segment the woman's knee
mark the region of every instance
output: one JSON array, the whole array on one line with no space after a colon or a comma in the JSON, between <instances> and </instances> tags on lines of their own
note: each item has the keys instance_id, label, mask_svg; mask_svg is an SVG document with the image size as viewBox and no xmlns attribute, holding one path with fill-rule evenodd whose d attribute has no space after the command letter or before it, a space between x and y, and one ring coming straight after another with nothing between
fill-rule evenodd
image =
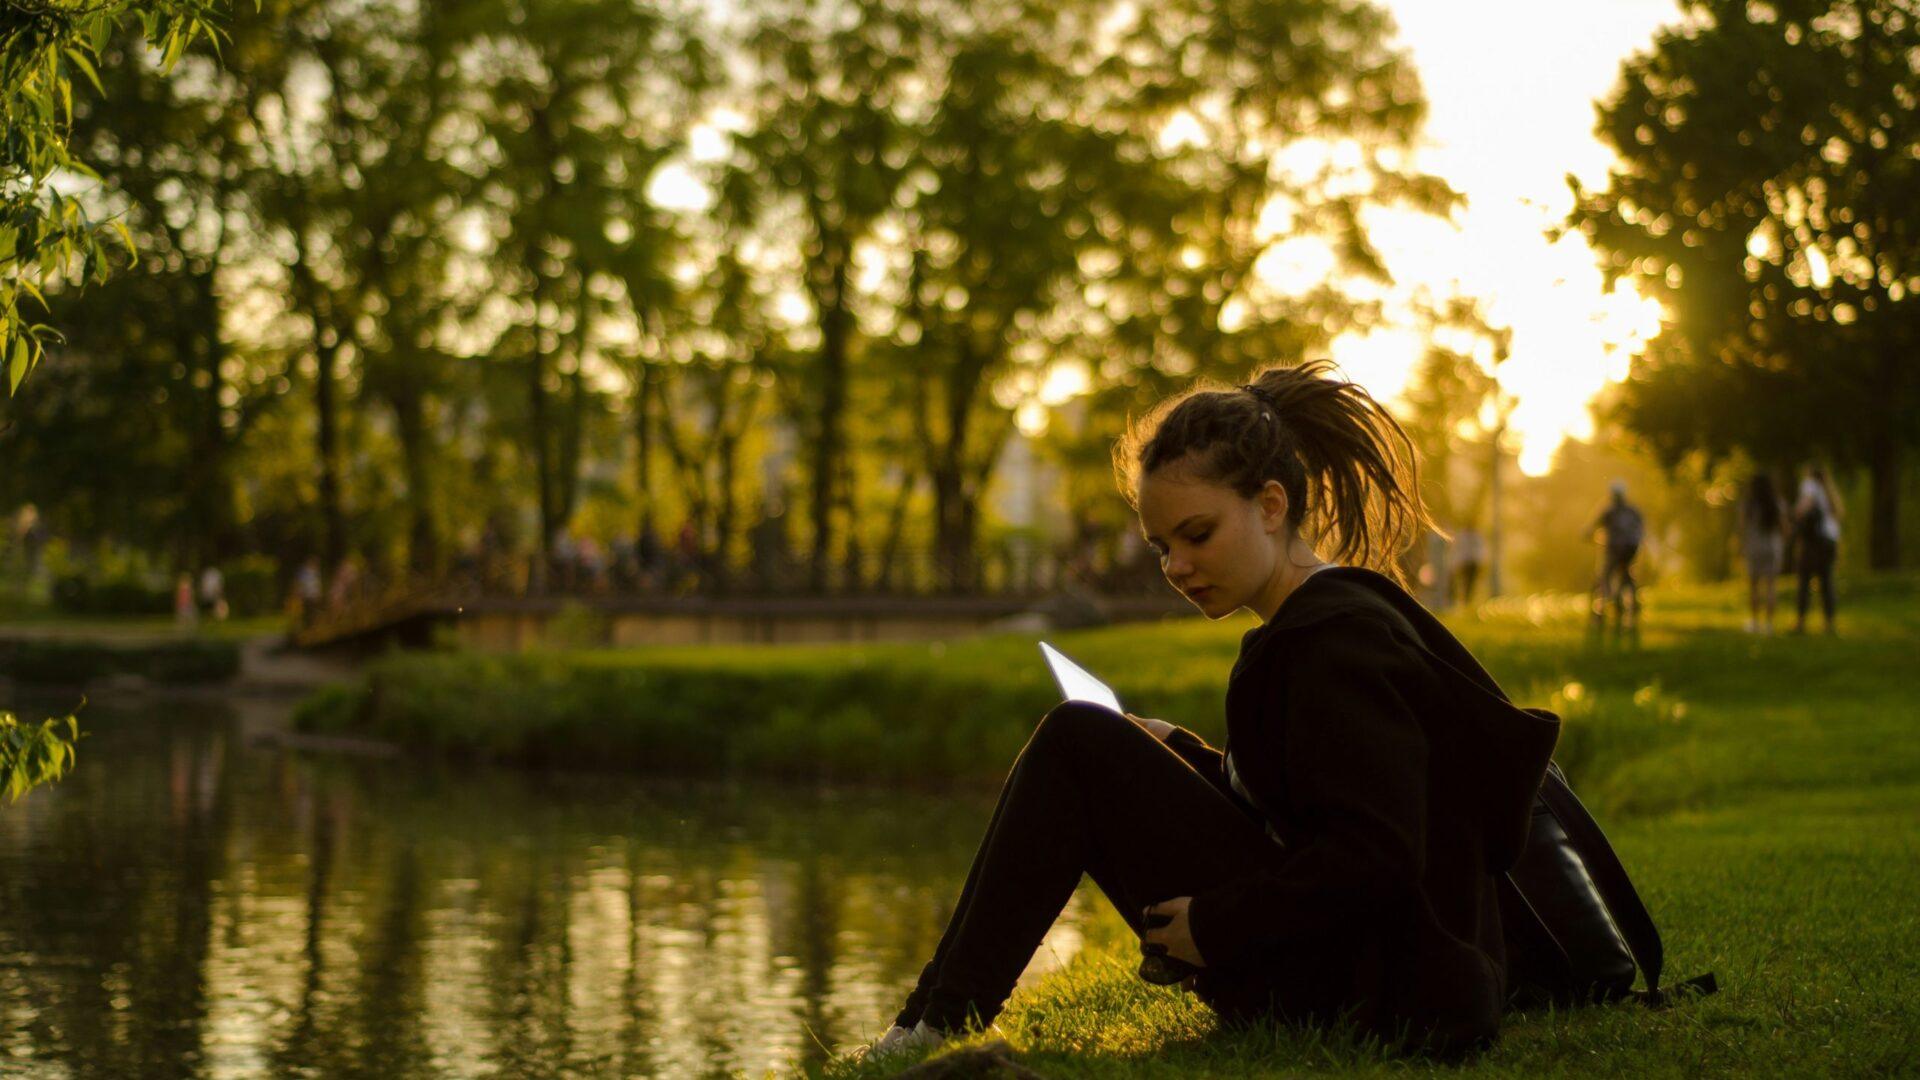
<instances>
[{"instance_id":1,"label":"woman's knee","mask_svg":"<svg viewBox=\"0 0 1920 1080\"><path fill-rule=\"evenodd\" d=\"M1025 754L1058 752L1083 753L1090 747L1139 730L1133 722L1107 708L1068 700L1055 707L1043 717L1029 741Z\"/></svg>"}]
</instances>

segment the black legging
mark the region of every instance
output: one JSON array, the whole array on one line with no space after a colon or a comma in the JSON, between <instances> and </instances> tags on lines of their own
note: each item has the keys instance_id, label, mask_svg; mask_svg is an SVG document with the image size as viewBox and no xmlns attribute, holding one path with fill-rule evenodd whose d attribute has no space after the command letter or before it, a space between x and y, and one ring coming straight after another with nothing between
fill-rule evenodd
<instances>
[{"instance_id":1,"label":"black legging","mask_svg":"<svg viewBox=\"0 0 1920 1080\"><path fill-rule=\"evenodd\" d=\"M1131 721L1098 707L1065 703L1047 714L1014 764L942 939L895 1023L910 1027L923 1018L932 1027L949 1031L995 1018L1040 942L1073 893L1083 873L1088 874L1138 934L1145 906L1219 885L1265 860L1278 860L1280 850L1254 818L1165 745Z\"/></svg>"},{"instance_id":2,"label":"black legging","mask_svg":"<svg viewBox=\"0 0 1920 1080\"><path fill-rule=\"evenodd\" d=\"M1826 536L1818 534L1800 539L1798 565L1797 624L1804 629L1810 601L1811 586L1815 577L1819 580L1823 612L1826 624L1830 628L1834 625L1835 607L1833 572L1837 550L1837 544Z\"/></svg>"}]
</instances>

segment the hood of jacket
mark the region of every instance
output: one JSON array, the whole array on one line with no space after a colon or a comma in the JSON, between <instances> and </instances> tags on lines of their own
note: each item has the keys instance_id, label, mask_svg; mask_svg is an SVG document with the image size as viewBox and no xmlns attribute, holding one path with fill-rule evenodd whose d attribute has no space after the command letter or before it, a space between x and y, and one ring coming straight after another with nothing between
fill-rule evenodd
<instances>
[{"instance_id":1,"label":"hood of jacket","mask_svg":"<svg viewBox=\"0 0 1920 1080\"><path fill-rule=\"evenodd\" d=\"M1396 630L1394 638L1417 653L1447 691L1440 707L1420 710L1429 741L1453 768L1465 769L1471 777L1490 871L1501 872L1512 866L1524 848L1533 806L1559 736L1560 720L1549 711L1516 707L1493 679L1444 625L1396 583L1375 571L1353 567L1335 567L1312 574L1282 604L1273 619L1245 634L1235 673L1247 664L1273 662L1284 655L1285 642L1337 618L1380 619Z\"/></svg>"}]
</instances>

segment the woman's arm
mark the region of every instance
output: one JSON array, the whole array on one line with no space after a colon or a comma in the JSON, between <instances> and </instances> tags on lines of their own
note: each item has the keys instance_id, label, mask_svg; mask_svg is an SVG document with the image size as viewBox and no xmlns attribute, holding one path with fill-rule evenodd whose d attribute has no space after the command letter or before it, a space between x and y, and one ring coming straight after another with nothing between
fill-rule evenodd
<instances>
[{"instance_id":1,"label":"woman's arm","mask_svg":"<svg viewBox=\"0 0 1920 1080\"><path fill-rule=\"evenodd\" d=\"M1130 713L1126 713L1127 718L1146 730L1158 740L1164 743L1173 732L1178 730L1175 725L1163 720L1140 717Z\"/></svg>"},{"instance_id":2,"label":"woman's arm","mask_svg":"<svg viewBox=\"0 0 1920 1080\"><path fill-rule=\"evenodd\" d=\"M1293 652L1271 722L1279 731L1286 792L1251 791L1261 805L1285 809L1304 835L1278 867L1257 869L1221 887L1194 895L1187 913L1188 929L1199 953L1215 964L1287 941L1319 938L1367 920L1374 911L1414 892L1424 872L1428 752L1427 736L1400 688L1424 685L1417 660L1384 622L1360 616L1321 626ZM1251 769L1242 769L1243 782L1258 783Z\"/></svg>"},{"instance_id":3,"label":"woman's arm","mask_svg":"<svg viewBox=\"0 0 1920 1080\"><path fill-rule=\"evenodd\" d=\"M1166 721L1139 717L1129 713L1128 717L1151 733L1225 797L1238 802L1225 773L1223 754L1195 733Z\"/></svg>"},{"instance_id":4,"label":"woman's arm","mask_svg":"<svg viewBox=\"0 0 1920 1080\"><path fill-rule=\"evenodd\" d=\"M1816 488L1807 481L1803 481L1798 490L1796 499L1793 506L1792 516L1796 521L1806 515L1814 505L1814 492Z\"/></svg>"}]
</instances>

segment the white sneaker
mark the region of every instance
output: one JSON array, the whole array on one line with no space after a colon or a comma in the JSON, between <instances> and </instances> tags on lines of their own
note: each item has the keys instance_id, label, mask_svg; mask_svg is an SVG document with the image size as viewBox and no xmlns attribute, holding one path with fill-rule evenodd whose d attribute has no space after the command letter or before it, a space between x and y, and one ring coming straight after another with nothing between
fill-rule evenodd
<instances>
[{"instance_id":1,"label":"white sneaker","mask_svg":"<svg viewBox=\"0 0 1920 1080\"><path fill-rule=\"evenodd\" d=\"M910 1029L896 1024L891 1026L871 1046L855 1052L856 1060L869 1060L914 1050L931 1049L944 1043L948 1036L921 1021Z\"/></svg>"}]
</instances>

